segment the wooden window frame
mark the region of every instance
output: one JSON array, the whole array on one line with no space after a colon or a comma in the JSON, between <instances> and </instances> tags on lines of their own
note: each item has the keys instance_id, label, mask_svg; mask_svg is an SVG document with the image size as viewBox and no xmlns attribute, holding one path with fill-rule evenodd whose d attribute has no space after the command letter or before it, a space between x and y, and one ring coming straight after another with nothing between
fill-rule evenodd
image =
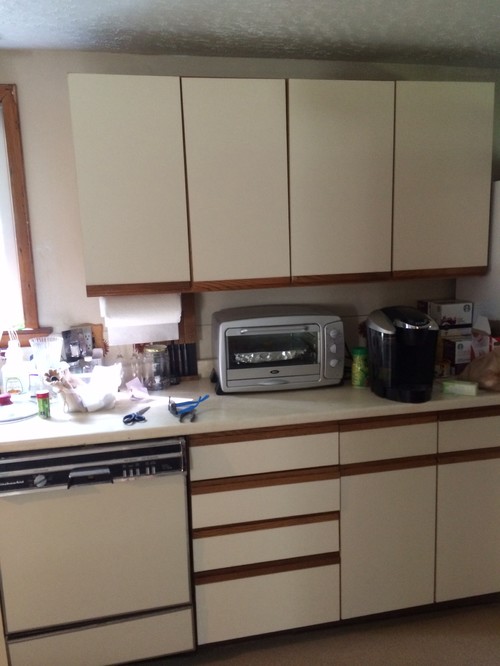
<instances>
[{"instance_id":1,"label":"wooden window frame","mask_svg":"<svg viewBox=\"0 0 500 666\"><path fill-rule=\"evenodd\" d=\"M18 331L19 338L22 346L29 346L29 338L35 335L45 335L51 332L51 328L39 326L36 292L36 284L33 259L24 164L17 97L17 90L15 84L0 84L0 103L3 110L11 186L13 213L18 256L25 327L23 331ZM6 332L0 331L1 335L0 345L6 346L8 338Z\"/></svg>"}]
</instances>

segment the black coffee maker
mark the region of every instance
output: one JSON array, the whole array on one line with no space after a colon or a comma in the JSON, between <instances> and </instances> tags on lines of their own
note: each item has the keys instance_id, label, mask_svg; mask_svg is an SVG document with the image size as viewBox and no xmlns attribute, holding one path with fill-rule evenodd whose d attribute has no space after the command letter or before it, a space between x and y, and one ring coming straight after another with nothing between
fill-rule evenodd
<instances>
[{"instance_id":1,"label":"black coffee maker","mask_svg":"<svg viewBox=\"0 0 500 666\"><path fill-rule=\"evenodd\" d=\"M418 403L427 401L431 398L438 332L438 324L426 314L414 308L405 306L392 306L376 310L370 314L367 323L367 335L371 388L374 393L382 397L401 402Z\"/></svg>"}]
</instances>

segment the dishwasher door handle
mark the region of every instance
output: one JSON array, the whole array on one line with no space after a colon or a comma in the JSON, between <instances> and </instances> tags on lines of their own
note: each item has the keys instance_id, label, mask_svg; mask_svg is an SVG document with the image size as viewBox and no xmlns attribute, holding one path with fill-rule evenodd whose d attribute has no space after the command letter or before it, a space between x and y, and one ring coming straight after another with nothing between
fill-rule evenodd
<instances>
[{"instance_id":1,"label":"dishwasher door handle","mask_svg":"<svg viewBox=\"0 0 500 666\"><path fill-rule=\"evenodd\" d=\"M113 483L113 476L109 467L95 467L91 468L80 468L69 471L67 487L69 490L72 486L81 485L86 485L100 483Z\"/></svg>"}]
</instances>

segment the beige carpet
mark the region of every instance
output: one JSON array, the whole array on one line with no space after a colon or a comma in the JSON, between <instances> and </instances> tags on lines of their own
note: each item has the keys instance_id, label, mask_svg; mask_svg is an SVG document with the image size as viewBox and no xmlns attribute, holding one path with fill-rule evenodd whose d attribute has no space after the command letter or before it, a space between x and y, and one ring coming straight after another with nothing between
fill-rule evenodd
<instances>
[{"instance_id":1,"label":"beige carpet","mask_svg":"<svg viewBox=\"0 0 500 666\"><path fill-rule=\"evenodd\" d=\"M197 653L147 662L155 666L199 666L218 663L224 666L465 666L500 666L500 602L414 614L396 619L375 620L330 628L243 641L235 644L201 647Z\"/></svg>"}]
</instances>

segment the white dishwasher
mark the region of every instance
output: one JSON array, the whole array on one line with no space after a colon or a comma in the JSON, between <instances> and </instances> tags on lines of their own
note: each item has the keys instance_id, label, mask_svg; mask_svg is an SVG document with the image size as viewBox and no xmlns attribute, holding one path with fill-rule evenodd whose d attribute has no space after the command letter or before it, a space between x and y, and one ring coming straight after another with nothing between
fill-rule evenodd
<instances>
[{"instance_id":1,"label":"white dishwasher","mask_svg":"<svg viewBox=\"0 0 500 666\"><path fill-rule=\"evenodd\" d=\"M10 663L14 666L104 666L193 650L194 639L186 490L186 446L183 438L52 449L22 453L8 453L0 456L0 576L4 629Z\"/></svg>"}]
</instances>

